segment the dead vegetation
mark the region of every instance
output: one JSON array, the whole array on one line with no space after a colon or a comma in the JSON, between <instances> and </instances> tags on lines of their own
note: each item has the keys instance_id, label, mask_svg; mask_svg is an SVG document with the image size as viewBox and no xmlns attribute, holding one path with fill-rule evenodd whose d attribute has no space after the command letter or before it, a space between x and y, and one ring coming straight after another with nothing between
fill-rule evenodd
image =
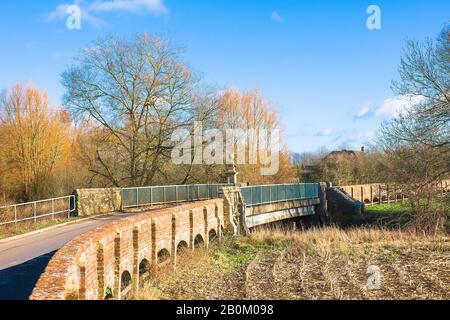
<instances>
[{"instance_id":1,"label":"dead vegetation","mask_svg":"<svg viewBox=\"0 0 450 320\"><path fill-rule=\"evenodd\" d=\"M291 299L295 300L308 299L450 299L450 284L448 280L450 272L450 238L444 235L430 236L415 233L369 228L359 228L344 230L334 227L296 232L285 232L281 230L267 230L256 233L247 238L226 239L220 244L214 245L210 249L191 252L180 258L179 265L176 270L169 272L162 270L140 292L138 299ZM369 266L376 266L380 269L381 287L377 290L367 288L369 276L368 271Z\"/></svg>"}]
</instances>

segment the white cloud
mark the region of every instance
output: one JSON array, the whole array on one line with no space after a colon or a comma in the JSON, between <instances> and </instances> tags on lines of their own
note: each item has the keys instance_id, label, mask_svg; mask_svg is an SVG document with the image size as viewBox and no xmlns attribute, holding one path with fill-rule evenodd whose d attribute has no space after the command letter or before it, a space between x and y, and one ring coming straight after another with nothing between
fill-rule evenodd
<instances>
[{"instance_id":1,"label":"white cloud","mask_svg":"<svg viewBox=\"0 0 450 320\"><path fill-rule=\"evenodd\" d=\"M91 12L105 12L120 11L137 12L141 12L146 10L151 13L156 14L167 14L168 10L165 6L163 0L113 0L105 1L97 0L89 6Z\"/></svg>"},{"instance_id":2,"label":"white cloud","mask_svg":"<svg viewBox=\"0 0 450 320\"><path fill-rule=\"evenodd\" d=\"M81 20L87 22L95 27L101 27L106 23L94 14L117 12L126 12L135 14L140 13L151 13L157 15L164 15L169 13L168 9L164 4L164 0L110 0L106 1L102 0L97 0L93 2L89 2L80 0L75 1L75 5L79 6L81 10ZM69 16L67 13L67 8L74 4L60 4L51 12L47 14L44 20L46 22L50 22L56 20L65 19Z\"/></svg>"},{"instance_id":3,"label":"white cloud","mask_svg":"<svg viewBox=\"0 0 450 320\"><path fill-rule=\"evenodd\" d=\"M358 111L356 115L356 118L361 118L369 114L371 110L371 103L367 103L362 106L361 107Z\"/></svg>"},{"instance_id":4,"label":"white cloud","mask_svg":"<svg viewBox=\"0 0 450 320\"><path fill-rule=\"evenodd\" d=\"M392 118L396 117L414 105L424 101L424 97L418 96L396 96L398 97L386 99L381 106L381 107L376 110L375 114L380 117Z\"/></svg>"},{"instance_id":5,"label":"white cloud","mask_svg":"<svg viewBox=\"0 0 450 320\"><path fill-rule=\"evenodd\" d=\"M333 130L332 128L326 128L324 129L320 132L315 135L317 136L328 136L332 135L334 131Z\"/></svg>"},{"instance_id":6,"label":"white cloud","mask_svg":"<svg viewBox=\"0 0 450 320\"><path fill-rule=\"evenodd\" d=\"M279 13L275 11L273 13L272 11L271 19L276 22L281 22L282 20L282 19Z\"/></svg>"},{"instance_id":7,"label":"white cloud","mask_svg":"<svg viewBox=\"0 0 450 320\"><path fill-rule=\"evenodd\" d=\"M324 136L328 136L332 134L333 133L333 129L331 128L327 128L325 129L324 129L322 133Z\"/></svg>"}]
</instances>

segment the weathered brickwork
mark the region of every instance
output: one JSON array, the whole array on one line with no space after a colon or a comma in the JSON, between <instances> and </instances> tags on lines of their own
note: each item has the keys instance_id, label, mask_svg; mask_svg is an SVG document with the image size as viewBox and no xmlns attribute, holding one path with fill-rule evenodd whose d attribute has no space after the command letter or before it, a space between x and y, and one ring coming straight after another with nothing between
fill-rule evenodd
<instances>
[{"instance_id":1,"label":"weathered brickwork","mask_svg":"<svg viewBox=\"0 0 450 320\"><path fill-rule=\"evenodd\" d=\"M109 298L120 299L136 290L142 280L156 268L166 263L176 264L177 250L203 245L208 246L210 239L220 237L224 227L223 200L216 199L181 205L149 212L100 227L74 239L60 249L52 258L33 291L29 299L44 300L83 299L98 300Z\"/></svg>"},{"instance_id":2,"label":"weathered brickwork","mask_svg":"<svg viewBox=\"0 0 450 320\"><path fill-rule=\"evenodd\" d=\"M381 184L371 184L359 185L345 186L339 187L342 189L353 198L366 204L369 204L385 202L393 202L401 200L405 197L400 187L394 184ZM450 180L445 180L440 183L440 188L444 194L450 192Z\"/></svg>"}]
</instances>

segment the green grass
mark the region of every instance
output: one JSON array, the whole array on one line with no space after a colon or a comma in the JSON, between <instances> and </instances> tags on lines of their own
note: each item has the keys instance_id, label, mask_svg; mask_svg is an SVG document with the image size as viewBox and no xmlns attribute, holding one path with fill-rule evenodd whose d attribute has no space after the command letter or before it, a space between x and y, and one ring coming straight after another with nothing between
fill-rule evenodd
<instances>
[{"instance_id":1,"label":"green grass","mask_svg":"<svg viewBox=\"0 0 450 320\"><path fill-rule=\"evenodd\" d=\"M410 213L410 209L406 203L402 202L397 202L395 203L379 204L368 206L365 207L365 213L368 214L408 214Z\"/></svg>"},{"instance_id":2,"label":"green grass","mask_svg":"<svg viewBox=\"0 0 450 320\"><path fill-rule=\"evenodd\" d=\"M211 259L211 263L219 267L226 275L234 272L241 267L249 264L259 252L269 252L277 249L278 245L268 244L252 244L248 243L247 239L238 237L231 237L233 238L228 238L216 246L212 252L210 259Z\"/></svg>"}]
</instances>

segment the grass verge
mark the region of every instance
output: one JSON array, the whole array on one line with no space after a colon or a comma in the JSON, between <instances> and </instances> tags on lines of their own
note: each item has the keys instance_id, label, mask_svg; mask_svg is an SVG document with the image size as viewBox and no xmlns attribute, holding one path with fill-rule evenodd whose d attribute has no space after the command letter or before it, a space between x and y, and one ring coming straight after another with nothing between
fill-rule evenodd
<instances>
[{"instance_id":1,"label":"grass verge","mask_svg":"<svg viewBox=\"0 0 450 320\"><path fill-rule=\"evenodd\" d=\"M172 271L161 269L154 275L152 280L141 289L137 299L198 299L202 300L217 299L259 299L266 300L289 299L293 300L306 299L450 299L450 284L447 280L450 269L450 239L446 236L428 236L402 231L395 231L378 228L356 228L345 230L334 227L320 229L313 229L300 232L286 232L278 230L268 230L257 232L246 238L229 238L207 250L192 251L179 259L177 268ZM376 290L367 286L374 266L379 272L381 286Z\"/></svg>"},{"instance_id":2,"label":"grass verge","mask_svg":"<svg viewBox=\"0 0 450 320\"><path fill-rule=\"evenodd\" d=\"M42 221L38 221L37 223L29 222L22 222L15 225L13 224L4 226L0 226L0 240L31 232L65 223L75 221L80 219L79 217L69 218L61 218L49 219Z\"/></svg>"}]
</instances>

